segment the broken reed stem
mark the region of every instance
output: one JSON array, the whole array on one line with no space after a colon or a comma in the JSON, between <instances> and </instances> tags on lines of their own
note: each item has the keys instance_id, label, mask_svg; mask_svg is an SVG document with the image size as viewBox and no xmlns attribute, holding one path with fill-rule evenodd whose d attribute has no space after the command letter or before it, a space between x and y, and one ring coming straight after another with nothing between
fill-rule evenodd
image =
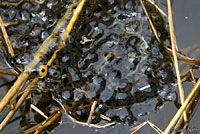
<instances>
[{"instance_id":1,"label":"broken reed stem","mask_svg":"<svg viewBox=\"0 0 200 134\"><path fill-rule=\"evenodd\" d=\"M170 36L172 47L172 51L174 62L175 69L177 78L179 91L181 103L182 105L184 102L184 91L182 87L182 83L181 81L179 69L178 65L178 61L176 51L176 40L174 32L173 20L172 15L171 4L170 0L167 0L168 12L168 18L169 24ZM187 122L187 116L186 112L182 113L184 114L184 121Z\"/></svg>"},{"instance_id":2,"label":"broken reed stem","mask_svg":"<svg viewBox=\"0 0 200 134\"><path fill-rule=\"evenodd\" d=\"M94 101L92 105L90 113L88 119L88 124L89 128L92 120L92 117L96 107L97 103L97 101Z\"/></svg>"},{"instance_id":3,"label":"broken reed stem","mask_svg":"<svg viewBox=\"0 0 200 134\"><path fill-rule=\"evenodd\" d=\"M1 101L0 104L0 112L2 112L2 111L11 99L20 89L20 85L28 80L29 76L32 72L33 68L41 61L44 55L48 52L51 45L55 45L54 44L57 39L57 37L54 37L61 31L62 31L66 23L67 23L71 16L73 12L73 7L77 5L77 3L74 3L67 11L63 17L58 21L56 26L51 34L43 43L39 49L34 55L34 59L27 65L26 64L24 72L22 72L14 84L9 90L8 92ZM84 4L86 1L87 0L82 0L77 7L75 12L74 14L72 17L73 21L70 21L65 31L65 33L67 34L63 34L62 39L65 42L68 37L68 36L71 31L66 31L67 30L71 30L77 18L81 11L80 9L82 9ZM75 17L73 17L73 16L77 16Z\"/></svg>"},{"instance_id":4,"label":"broken reed stem","mask_svg":"<svg viewBox=\"0 0 200 134\"><path fill-rule=\"evenodd\" d=\"M199 94L200 90L199 89L195 95L194 93L194 95L191 99L188 105L187 106L185 111L188 113L190 109L191 110L193 111L191 112L195 111L191 109L193 108L194 109L198 102L200 94L199 96ZM176 130L180 130L180 128L183 124L184 121L183 114L179 119L175 126L173 130L175 131L171 133L174 134L175 134L179 131ZM192 117L192 114L193 113L189 114L189 121ZM188 125L188 123L185 123L184 125L185 129ZM184 131L184 128L183 129Z\"/></svg>"},{"instance_id":5,"label":"broken reed stem","mask_svg":"<svg viewBox=\"0 0 200 134\"><path fill-rule=\"evenodd\" d=\"M4 71L0 71L0 74L6 75L19 76L19 74L10 72Z\"/></svg>"},{"instance_id":6,"label":"broken reed stem","mask_svg":"<svg viewBox=\"0 0 200 134\"><path fill-rule=\"evenodd\" d=\"M32 90L33 89L33 85L38 82L39 78L35 78L27 87L24 91L24 93L23 94L17 102L14 109L10 111L1 123L0 126L0 133L2 131L4 127L5 127L16 112L21 105Z\"/></svg>"},{"instance_id":7,"label":"broken reed stem","mask_svg":"<svg viewBox=\"0 0 200 134\"><path fill-rule=\"evenodd\" d=\"M21 88L24 82L25 85L25 83L29 77L29 74L24 72L23 73L19 75L17 80L8 92L1 101L0 104L0 112L2 112L5 107L9 102L15 94L17 92L20 90L20 86Z\"/></svg>"},{"instance_id":8,"label":"broken reed stem","mask_svg":"<svg viewBox=\"0 0 200 134\"><path fill-rule=\"evenodd\" d=\"M48 126L55 124L55 121L59 118L61 117L63 109L60 110L45 121L43 122L41 126L39 126L34 134L40 134L48 128L46 127L50 127Z\"/></svg>"},{"instance_id":9,"label":"broken reed stem","mask_svg":"<svg viewBox=\"0 0 200 134\"><path fill-rule=\"evenodd\" d=\"M161 42L158 35L157 31L154 26L150 18L146 9L142 0L139 0L141 4L145 14L147 18L151 29L156 37L156 39L157 39L160 44Z\"/></svg>"},{"instance_id":10,"label":"broken reed stem","mask_svg":"<svg viewBox=\"0 0 200 134\"><path fill-rule=\"evenodd\" d=\"M198 93L199 91L198 92L200 85L200 77L190 93L189 94L185 101L184 102L175 115L171 121L168 125L163 134L170 134L172 129L181 116L182 114L185 110L187 106L191 100L194 96L194 95Z\"/></svg>"},{"instance_id":11,"label":"broken reed stem","mask_svg":"<svg viewBox=\"0 0 200 134\"><path fill-rule=\"evenodd\" d=\"M166 17L168 16L164 13L165 12L161 10L155 3L155 1L149 0L147 1L152 4L152 6L153 4L155 8L165 17Z\"/></svg>"},{"instance_id":12,"label":"broken reed stem","mask_svg":"<svg viewBox=\"0 0 200 134\"><path fill-rule=\"evenodd\" d=\"M48 115L47 117L40 109L38 109L35 105L31 104L31 108L33 109L42 116L47 119L48 119Z\"/></svg>"},{"instance_id":13,"label":"broken reed stem","mask_svg":"<svg viewBox=\"0 0 200 134\"><path fill-rule=\"evenodd\" d=\"M3 20L2 19L0 15L0 23L1 29L3 33L4 38L6 42L8 49L11 55L11 57L14 57L14 51L10 42L8 35L4 26Z\"/></svg>"}]
</instances>

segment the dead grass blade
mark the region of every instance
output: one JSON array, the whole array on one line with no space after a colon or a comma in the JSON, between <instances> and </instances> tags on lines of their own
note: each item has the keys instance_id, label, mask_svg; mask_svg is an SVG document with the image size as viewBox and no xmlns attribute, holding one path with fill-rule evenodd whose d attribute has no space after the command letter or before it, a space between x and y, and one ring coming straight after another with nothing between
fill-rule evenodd
<instances>
[{"instance_id":1,"label":"dead grass blade","mask_svg":"<svg viewBox=\"0 0 200 134\"><path fill-rule=\"evenodd\" d=\"M181 81L179 69L178 65L178 61L176 51L176 40L174 32L173 19L172 17L171 4L170 0L167 0L168 10L168 18L169 24L170 36L172 47L172 51L174 63L176 73L178 84L179 91L181 103L182 105L184 102L184 90L183 90ZM184 121L187 122L187 116L185 111L184 114Z\"/></svg>"},{"instance_id":2,"label":"dead grass blade","mask_svg":"<svg viewBox=\"0 0 200 134\"><path fill-rule=\"evenodd\" d=\"M3 20L2 19L0 15L0 23L1 29L3 33L4 38L6 42L8 49L11 55L11 57L14 57L14 51L10 42L8 35L4 26Z\"/></svg>"},{"instance_id":3,"label":"dead grass blade","mask_svg":"<svg viewBox=\"0 0 200 134\"><path fill-rule=\"evenodd\" d=\"M149 24L149 26L156 37L156 39L157 39L159 43L161 43L160 39L158 35L157 31L154 26L150 18L146 9L142 0L139 0L141 4L145 14L148 20Z\"/></svg>"}]
</instances>

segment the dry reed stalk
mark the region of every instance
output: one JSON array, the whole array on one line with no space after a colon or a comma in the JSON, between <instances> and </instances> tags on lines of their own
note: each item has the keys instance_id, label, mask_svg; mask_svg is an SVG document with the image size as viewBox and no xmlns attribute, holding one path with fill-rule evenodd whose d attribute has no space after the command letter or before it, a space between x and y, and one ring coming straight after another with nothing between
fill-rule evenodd
<instances>
[{"instance_id":1,"label":"dry reed stalk","mask_svg":"<svg viewBox=\"0 0 200 134\"><path fill-rule=\"evenodd\" d=\"M45 118L48 119L48 116L45 115L44 112L43 112L35 106L36 105L31 104L31 108L34 109L34 110Z\"/></svg>"},{"instance_id":2,"label":"dry reed stalk","mask_svg":"<svg viewBox=\"0 0 200 134\"><path fill-rule=\"evenodd\" d=\"M196 80L194 76L193 69L191 67L190 72L190 73L194 83L196 83Z\"/></svg>"},{"instance_id":3,"label":"dry reed stalk","mask_svg":"<svg viewBox=\"0 0 200 134\"><path fill-rule=\"evenodd\" d=\"M23 73L19 75L17 80L8 92L1 101L0 104L0 112L2 112L5 107L13 97L16 93L17 92L20 90L20 86L21 88L23 84L24 86L23 82L24 84L27 80L29 76L29 75L28 73L24 73L23 71Z\"/></svg>"},{"instance_id":4,"label":"dry reed stalk","mask_svg":"<svg viewBox=\"0 0 200 134\"><path fill-rule=\"evenodd\" d=\"M4 23L4 26L7 27L13 25L17 25L18 24L17 20L16 22L10 22Z\"/></svg>"},{"instance_id":5,"label":"dry reed stalk","mask_svg":"<svg viewBox=\"0 0 200 134\"><path fill-rule=\"evenodd\" d=\"M92 105L90 113L88 119L88 124L89 128L92 120L92 117L96 107L97 103L97 101L94 101Z\"/></svg>"},{"instance_id":6,"label":"dry reed stalk","mask_svg":"<svg viewBox=\"0 0 200 134\"><path fill-rule=\"evenodd\" d=\"M168 18L169 24L170 36L172 47L172 51L174 63L176 73L178 84L179 91L181 103L182 105L184 102L184 90L183 90L181 81L179 69L178 65L178 61L176 51L176 40L174 32L173 20L172 15L171 5L171 1L169 0L167 0L168 12ZM186 112L182 113L184 114L184 121L187 122L187 116Z\"/></svg>"},{"instance_id":7,"label":"dry reed stalk","mask_svg":"<svg viewBox=\"0 0 200 134\"><path fill-rule=\"evenodd\" d=\"M196 94L198 94L200 85L200 77L190 93L189 94L185 101L184 102L175 115L171 121L168 125L163 134L170 134L173 127L179 119L180 118L182 114L185 110L187 106L191 100L195 95Z\"/></svg>"},{"instance_id":8,"label":"dry reed stalk","mask_svg":"<svg viewBox=\"0 0 200 134\"><path fill-rule=\"evenodd\" d=\"M33 85L38 82L39 78L35 78L27 87L24 91L23 95L22 95L16 104L13 110L10 111L1 123L0 126L0 133L2 131L4 127L5 127L16 112L26 98L32 90L33 89Z\"/></svg>"},{"instance_id":9,"label":"dry reed stalk","mask_svg":"<svg viewBox=\"0 0 200 134\"><path fill-rule=\"evenodd\" d=\"M110 121L111 121L111 118L108 117L102 114L100 114L100 117L105 120Z\"/></svg>"},{"instance_id":10,"label":"dry reed stalk","mask_svg":"<svg viewBox=\"0 0 200 134\"><path fill-rule=\"evenodd\" d=\"M132 130L131 134L133 134L139 130L140 129L147 124L149 124L151 128L153 128L158 134L162 134L163 132L159 129L161 128L159 128L148 120L130 129L131 132Z\"/></svg>"},{"instance_id":11,"label":"dry reed stalk","mask_svg":"<svg viewBox=\"0 0 200 134\"><path fill-rule=\"evenodd\" d=\"M41 125L41 126L38 127L34 134L40 134L44 131L50 126L56 123L54 122L59 119L57 118L60 118L62 116L62 112L63 110L62 109L60 110L55 114L51 116L51 117L44 121L43 122Z\"/></svg>"},{"instance_id":12,"label":"dry reed stalk","mask_svg":"<svg viewBox=\"0 0 200 134\"><path fill-rule=\"evenodd\" d=\"M158 8L160 7L156 5L155 1L149 0L147 1L152 4L152 6L153 4L155 8L165 17L166 17L168 16L164 13L165 12L161 10L163 9Z\"/></svg>"},{"instance_id":13,"label":"dry reed stalk","mask_svg":"<svg viewBox=\"0 0 200 134\"><path fill-rule=\"evenodd\" d=\"M6 75L19 76L19 74L10 72L4 71L0 71L0 74Z\"/></svg>"},{"instance_id":14,"label":"dry reed stalk","mask_svg":"<svg viewBox=\"0 0 200 134\"><path fill-rule=\"evenodd\" d=\"M148 121L146 121L130 129L131 132L132 130L131 134L133 134L137 131L148 123Z\"/></svg>"},{"instance_id":15,"label":"dry reed stalk","mask_svg":"<svg viewBox=\"0 0 200 134\"><path fill-rule=\"evenodd\" d=\"M0 23L1 29L3 33L4 38L6 42L8 49L10 53L11 57L14 57L14 51L10 42L8 35L4 26L3 20L2 19L0 15Z\"/></svg>"},{"instance_id":16,"label":"dry reed stalk","mask_svg":"<svg viewBox=\"0 0 200 134\"><path fill-rule=\"evenodd\" d=\"M25 130L24 132L23 130L23 134L29 134L35 132L37 129L38 131L38 127L39 128L46 123L47 120L46 120L42 122L37 124L34 126ZM53 111L52 110L50 114L52 115L50 118L53 116L58 116L55 114L60 114L59 111L61 111L61 108L55 108ZM49 119L49 118L48 117L48 119Z\"/></svg>"},{"instance_id":17,"label":"dry reed stalk","mask_svg":"<svg viewBox=\"0 0 200 134\"><path fill-rule=\"evenodd\" d=\"M73 7L77 5L77 3L74 3L67 11L63 17L59 20L56 26L51 34L43 43L39 49L34 55L34 59L27 65L26 64L24 72L22 72L14 84L9 90L8 92L1 101L0 104L0 112L2 112L2 111L14 95L20 90L20 86L22 83L27 81L33 69L42 59L44 55L48 52L51 45L55 42L56 38L53 38L61 31L62 31L66 23L70 18L72 14L73 10ZM87 0L82 0L78 5L66 29L65 30L65 34L63 34L61 38L65 42L68 37L69 33L70 33L72 28L86 1Z\"/></svg>"},{"instance_id":18,"label":"dry reed stalk","mask_svg":"<svg viewBox=\"0 0 200 134\"><path fill-rule=\"evenodd\" d=\"M141 4L145 14L148 20L149 24L149 26L153 32L156 37L156 38L160 44L161 42L158 35L157 31L154 26L150 18L146 9L142 0L139 0Z\"/></svg>"},{"instance_id":19,"label":"dry reed stalk","mask_svg":"<svg viewBox=\"0 0 200 134\"><path fill-rule=\"evenodd\" d=\"M193 108L197 105L199 98L200 95L199 94L200 90L198 90L196 94L192 97L190 102L189 103L186 108L186 112L188 113L191 109L192 111L193 112L192 108L195 109ZM184 131L184 127L185 129L188 125L188 123L185 123L184 122L183 114L182 116L181 114L181 116L176 124L174 128L175 131L171 133L173 134L176 134L178 132L176 130L180 129L180 128L183 124L183 123L185 124L184 125L183 129ZM189 117L189 121L192 117L192 112Z\"/></svg>"}]
</instances>

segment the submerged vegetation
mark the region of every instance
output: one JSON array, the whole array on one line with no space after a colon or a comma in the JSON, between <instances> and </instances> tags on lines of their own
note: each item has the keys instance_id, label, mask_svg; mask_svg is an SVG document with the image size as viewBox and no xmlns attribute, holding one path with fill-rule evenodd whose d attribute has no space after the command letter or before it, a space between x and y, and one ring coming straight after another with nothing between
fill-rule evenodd
<instances>
[{"instance_id":1,"label":"submerged vegetation","mask_svg":"<svg viewBox=\"0 0 200 134\"><path fill-rule=\"evenodd\" d=\"M157 4L152 0L129 0L125 1L117 0L79 0L81 1L71 0L66 1L60 0L23 0L11 2L0 2L0 20L2 32L0 33L1 43L1 51L4 55L8 65L13 69L13 72L0 71L0 74L17 76L12 86L0 102L0 111L2 112L7 105L9 112L0 124L0 132L6 126L17 111L20 111L20 132L25 133L40 133L53 130L60 122L63 113L76 124L88 125L89 127L102 128L113 126L118 123L135 126L130 130L134 132L143 126L148 123L155 129L157 133L171 133L172 127L176 125L175 129L182 127L187 127L188 120L192 114L191 104L197 103L198 93L198 81L188 98L184 101L184 94L182 89L181 82L188 80L196 82L191 68L188 74L181 78L179 74L178 63L178 59L194 66L199 65L199 61L191 59L176 50L172 18L169 0L164 4L158 1ZM174 89L177 84L178 83L181 101L182 105L174 118L164 132L163 132L149 121L147 121L135 127L136 123L140 122L142 117L148 118L149 113L159 110L166 102L171 101L177 104L178 100ZM168 16L159 7L167 8L168 4ZM142 106L138 110L137 106ZM19 117L15 117L17 121Z\"/></svg>"}]
</instances>

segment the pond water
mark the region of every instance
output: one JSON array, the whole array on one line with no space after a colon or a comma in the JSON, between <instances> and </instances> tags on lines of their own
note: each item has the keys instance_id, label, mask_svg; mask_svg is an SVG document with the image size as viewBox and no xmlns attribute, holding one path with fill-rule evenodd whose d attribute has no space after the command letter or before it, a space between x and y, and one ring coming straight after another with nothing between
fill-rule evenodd
<instances>
[{"instance_id":1,"label":"pond water","mask_svg":"<svg viewBox=\"0 0 200 134\"><path fill-rule=\"evenodd\" d=\"M67 109L68 114L78 121L87 122L93 101L97 101L96 108L92 120L92 124L99 124L111 122L101 118L101 115L105 115L117 124L103 129L91 128L77 124L75 128L73 128L74 123L63 114L62 119L62 124L54 129L51 133L106 133L115 134L130 133L129 129L134 126L148 119L154 122L163 130L175 113L178 108L173 104L177 102L177 88L172 86L175 81L173 66L168 55L157 41L149 26L142 8L138 0L128 0L124 1L116 0L102 1L95 0L88 1L77 21L65 46L58 54L56 59L51 67L49 67L47 76L39 81L37 88L32 94L32 99L28 99L4 131L6 133L18 133L44 120L44 118L30 108L30 103L35 105L47 115L52 108L59 107L57 102L58 98ZM18 25L8 26L7 31L15 50L16 56L13 58L8 57L7 59L10 65L23 69L33 58L33 53L38 49L41 44L51 33L59 18L64 15L65 11L71 5L72 1L53 0L45 1L41 3L25 1L16 7L6 6L1 7L0 11L3 18L4 22L18 21ZM192 41L188 40L183 43L181 38L185 39L181 31L183 29L179 24L179 18L191 23L197 21L189 15L196 10L190 10L183 15L179 15L180 9L179 5L182 1L173 1L174 17L178 44L183 44L185 49L187 44L199 42L193 35ZM146 7L155 25L163 44L169 46L169 35L167 21L151 4L146 3ZM51 50L48 54L33 71L32 78L39 75L39 66L47 63L52 54ZM138 133L154 133L151 129L147 127L142 130ZM166 3L158 3L166 13ZM192 88L191 83L185 86L191 85L186 88ZM56 38L59 42L59 33ZM5 110L2 115L7 115ZM16 127L12 127L14 123Z\"/></svg>"}]
</instances>

